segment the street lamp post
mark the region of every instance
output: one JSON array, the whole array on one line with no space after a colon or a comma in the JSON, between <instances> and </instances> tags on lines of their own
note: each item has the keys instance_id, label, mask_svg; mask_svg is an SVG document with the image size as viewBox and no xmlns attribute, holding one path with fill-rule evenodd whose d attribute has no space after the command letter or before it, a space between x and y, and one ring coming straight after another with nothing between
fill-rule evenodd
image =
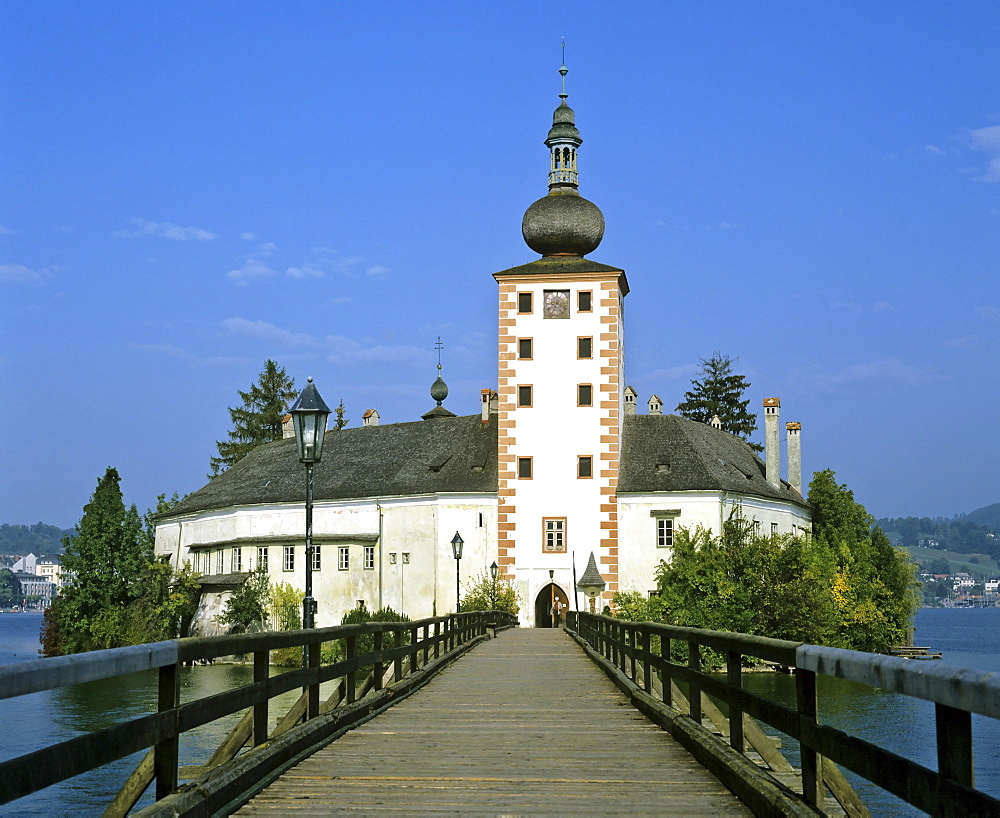
<instances>
[{"instance_id":1,"label":"street lamp post","mask_svg":"<svg viewBox=\"0 0 1000 818\"><path fill-rule=\"evenodd\" d=\"M451 542L453 550L453 554L456 561L456 613L460 612L460 561L462 557L462 553L464 541L457 530Z\"/></svg>"},{"instance_id":2,"label":"street lamp post","mask_svg":"<svg viewBox=\"0 0 1000 818\"><path fill-rule=\"evenodd\" d=\"M306 466L306 490L305 593L303 604L303 628L314 628L316 605L312 595L313 545L312 539L313 487L313 465L320 463L328 418L331 411L319 394L311 377L291 409L299 460Z\"/></svg>"},{"instance_id":3,"label":"street lamp post","mask_svg":"<svg viewBox=\"0 0 1000 818\"><path fill-rule=\"evenodd\" d=\"M491 589L491 609L496 611L497 581L499 572L499 568L495 560L490 567L490 573L492 582Z\"/></svg>"}]
</instances>

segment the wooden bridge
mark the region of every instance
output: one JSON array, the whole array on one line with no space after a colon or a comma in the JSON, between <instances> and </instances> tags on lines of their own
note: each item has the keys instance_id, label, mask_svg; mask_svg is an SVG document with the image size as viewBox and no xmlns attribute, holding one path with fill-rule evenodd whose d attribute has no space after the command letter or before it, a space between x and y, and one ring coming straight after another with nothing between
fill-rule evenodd
<instances>
[{"instance_id":1,"label":"wooden bridge","mask_svg":"<svg viewBox=\"0 0 1000 818\"><path fill-rule=\"evenodd\" d=\"M1000 815L1000 801L974 788L971 712L1000 718L1000 683L989 674L783 641L570 613L566 630L515 630L513 617L487 611L405 623L375 623L291 632L180 640L0 667L0 698L153 668L160 672L158 712L0 763L0 805L147 747L147 756L104 814L125 815L155 778L156 800L142 815L366 812L609 813L808 815L832 812L867 815L834 763L846 767L932 815ZM817 721L816 674L834 675L936 702L938 767L935 771ZM179 665L229 654L253 654L255 683L207 698L181 702ZM741 667L750 655L794 669L798 704L793 710L742 690ZM178 768L179 735L228 714L246 713L227 741L200 768ZM268 678L269 650L303 645L306 667ZM767 723L799 745L802 769L798 777L757 724ZM301 688L300 699L269 733L269 703L275 695ZM724 657L726 677L704 672L705 651ZM339 661L320 664L321 645L339 642Z\"/></svg>"}]
</instances>

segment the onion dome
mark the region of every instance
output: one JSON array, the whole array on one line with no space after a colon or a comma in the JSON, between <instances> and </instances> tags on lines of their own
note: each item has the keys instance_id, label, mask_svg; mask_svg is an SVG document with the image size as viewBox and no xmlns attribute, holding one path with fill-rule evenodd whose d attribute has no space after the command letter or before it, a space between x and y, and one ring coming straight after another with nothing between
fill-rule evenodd
<instances>
[{"instance_id":1,"label":"onion dome","mask_svg":"<svg viewBox=\"0 0 1000 818\"><path fill-rule=\"evenodd\" d=\"M438 367L438 375L430 389L430 395L436 402L436 406L427 413L421 416L425 420L456 417L453 413L443 407L443 402L448 396L449 390L441 375L441 365L439 362Z\"/></svg>"},{"instance_id":2,"label":"onion dome","mask_svg":"<svg viewBox=\"0 0 1000 818\"><path fill-rule=\"evenodd\" d=\"M582 256L594 250L602 240L605 226L603 215L597 206L578 194L577 151L583 141L575 124L575 113L566 103L565 78L568 70L564 64L559 70L563 84L560 103L553 115L553 122L545 142L550 151L549 194L528 207L522 221L522 233L528 246L543 256L558 255Z\"/></svg>"}]
</instances>

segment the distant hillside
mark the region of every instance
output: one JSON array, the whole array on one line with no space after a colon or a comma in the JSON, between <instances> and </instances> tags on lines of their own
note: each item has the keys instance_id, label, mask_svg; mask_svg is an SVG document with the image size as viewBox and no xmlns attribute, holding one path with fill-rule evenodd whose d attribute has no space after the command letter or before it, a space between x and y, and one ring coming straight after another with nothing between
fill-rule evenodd
<instances>
[{"instance_id":1,"label":"distant hillside","mask_svg":"<svg viewBox=\"0 0 1000 818\"><path fill-rule=\"evenodd\" d=\"M63 536L74 533L73 529L62 530L54 526L47 525L40 522L31 526L0 524L0 554L22 554L33 553L37 555L57 553L62 553L61 540Z\"/></svg>"},{"instance_id":2,"label":"distant hillside","mask_svg":"<svg viewBox=\"0 0 1000 818\"><path fill-rule=\"evenodd\" d=\"M959 519L992 529L995 531L1000 531L1000 503L994 503L994 504L983 507L961 517Z\"/></svg>"}]
</instances>

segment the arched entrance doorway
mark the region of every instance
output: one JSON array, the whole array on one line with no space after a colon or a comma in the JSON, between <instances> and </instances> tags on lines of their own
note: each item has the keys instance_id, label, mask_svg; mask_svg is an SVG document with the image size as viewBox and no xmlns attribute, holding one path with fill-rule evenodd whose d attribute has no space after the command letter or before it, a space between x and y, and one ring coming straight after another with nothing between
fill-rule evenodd
<instances>
[{"instance_id":1,"label":"arched entrance doorway","mask_svg":"<svg viewBox=\"0 0 1000 818\"><path fill-rule=\"evenodd\" d=\"M565 624L565 615L568 608L568 599L566 594L557 584L549 583L541 589L536 598L534 606L535 613L534 626L542 628L553 628L552 604L554 600L558 601L558 608L560 612L559 625Z\"/></svg>"}]
</instances>

